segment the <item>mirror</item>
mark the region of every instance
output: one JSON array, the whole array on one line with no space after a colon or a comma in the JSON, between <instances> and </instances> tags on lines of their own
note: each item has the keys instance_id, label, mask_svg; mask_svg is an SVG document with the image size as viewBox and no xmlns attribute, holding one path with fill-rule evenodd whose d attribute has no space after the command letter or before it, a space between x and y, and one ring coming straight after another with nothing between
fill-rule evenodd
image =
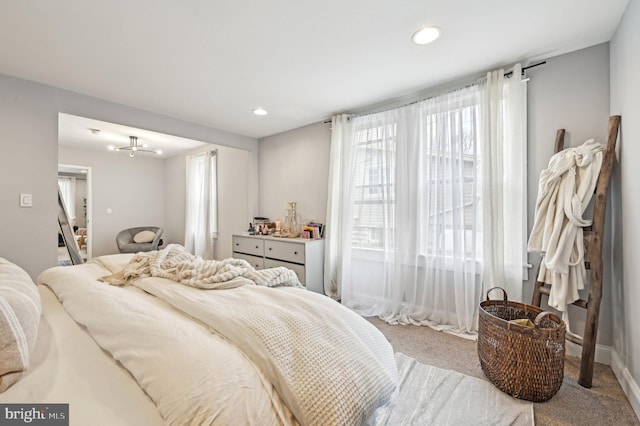
<instances>
[{"instance_id":1,"label":"mirror","mask_svg":"<svg viewBox=\"0 0 640 426\"><path fill-rule=\"evenodd\" d=\"M65 245L68 251L72 264L75 265L84 263L83 259L80 252L80 249L75 238L75 235L71 227L64 203L64 201L60 190L58 190L58 220L61 234Z\"/></svg>"}]
</instances>

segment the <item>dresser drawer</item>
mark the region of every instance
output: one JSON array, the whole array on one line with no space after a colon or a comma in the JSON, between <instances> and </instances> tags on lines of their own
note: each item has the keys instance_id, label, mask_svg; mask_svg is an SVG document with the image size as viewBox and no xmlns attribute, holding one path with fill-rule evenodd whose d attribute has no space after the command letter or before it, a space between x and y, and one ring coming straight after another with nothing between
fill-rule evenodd
<instances>
[{"instance_id":1,"label":"dresser drawer","mask_svg":"<svg viewBox=\"0 0 640 426\"><path fill-rule=\"evenodd\" d=\"M265 244L264 256L270 258L283 260L289 262L304 264L305 262L305 245L296 243L280 241L266 241Z\"/></svg>"},{"instance_id":2,"label":"dresser drawer","mask_svg":"<svg viewBox=\"0 0 640 426\"><path fill-rule=\"evenodd\" d=\"M305 266L293 263L270 259L264 259L264 266L266 269L270 268L281 267L285 267L293 270L297 274L298 278L302 285L306 285L305 280Z\"/></svg>"},{"instance_id":3,"label":"dresser drawer","mask_svg":"<svg viewBox=\"0 0 640 426\"><path fill-rule=\"evenodd\" d=\"M264 241L259 239L243 237L233 236L233 251L257 256L264 256Z\"/></svg>"},{"instance_id":4,"label":"dresser drawer","mask_svg":"<svg viewBox=\"0 0 640 426\"><path fill-rule=\"evenodd\" d=\"M237 259L241 259L245 260L250 264L256 269L264 269L264 258L262 257L254 256L241 253L234 252L233 257Z\"/></svg>"},{"instance_id":5,"label":"dresser drawer","mask_svg":"<svg viewBox=\"0 0 640 426\"><path fill-rule=\"evenodd\" d=\"M234 234L232 238L233 252L233 258L244 259L257 269L265 269L279 267L285 267L294 271L301 283L306 289L324 295L324 280L323 276L324 258L324 241L296 238L280 238L254 235Z\"/></svg>"}]
</instances>

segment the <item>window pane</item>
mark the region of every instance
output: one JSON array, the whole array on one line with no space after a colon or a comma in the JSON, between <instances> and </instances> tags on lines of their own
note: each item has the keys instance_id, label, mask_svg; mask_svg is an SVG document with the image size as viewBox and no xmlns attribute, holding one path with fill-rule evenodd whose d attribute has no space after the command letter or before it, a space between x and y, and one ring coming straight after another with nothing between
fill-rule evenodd
<instances>
[{"instance_id":1,"label":"window pane","mask_svg":"<svg viewBox=\"0 0 640 426\"><path fill-rule=\"evenodd\" d=\"M419 144L421 148L419 154L421 167L419 173L420 181L415 184L418 218L427 230L425 238L419 239L419 252L424 253L450 253L454 252L454 246L463 245L468 256L475 252L475 236L472 231L477 214L480 185L478 170L478 161L476 121L477 109L476 105L466 105L452 110L427 113L423 117ZM354 207L352 240L354 247L393 248L392 237L395 231L396 204L395 183L397 174L405 171L396 169L396 125L372 127L356 131L358 146L356 157ZM460 223L464 226L453 226Z\"/></svg>"}]
</instances>

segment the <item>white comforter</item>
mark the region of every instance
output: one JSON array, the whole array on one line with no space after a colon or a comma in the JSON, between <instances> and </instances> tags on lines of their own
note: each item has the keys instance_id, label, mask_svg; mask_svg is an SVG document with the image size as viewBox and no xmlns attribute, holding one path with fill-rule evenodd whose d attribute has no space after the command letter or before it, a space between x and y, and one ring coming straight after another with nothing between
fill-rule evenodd
<instances>
[{"instance_id":1,"label":"white comforter","mask_svg":"<svg viewBox=\"0 0 640 426\"><path fill-rule=\"evenodd\" d=\"M39 278L39 282L52 288L68 312L91 333L95 340L128 370L154 401L168 424L246 424L251 425L300 424L360 424L371 416L376 408L388 402L397 384L397 372L391 347L381 334L367 322L332 300L304 290L292 288L273 289L256 286L246 286L225 290L202 290L186 287L164 278L146 278L136 281L136 287L113 287L97 280L124 267L124 256L110 256L88 264L47 270ZM154 293L179 309L174 309L162 299L152 297L139 289ZM310 330L305 323L314 325Z\"/></svg>"}]
</instances>

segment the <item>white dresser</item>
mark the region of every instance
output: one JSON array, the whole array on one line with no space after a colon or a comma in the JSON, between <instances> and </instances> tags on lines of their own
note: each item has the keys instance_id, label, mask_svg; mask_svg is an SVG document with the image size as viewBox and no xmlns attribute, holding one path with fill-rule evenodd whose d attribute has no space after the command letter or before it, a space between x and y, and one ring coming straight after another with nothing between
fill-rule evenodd
<instances>
[{"instance_id":1,"label":"white dresser","mask_svg":"<svg viewBox=\"0 0 640 426\"><path fill-rule=\"evenodd\" d=\"M309 290L319 293L324 294L323 270L324 266L324 239L279 238L265 236L233 235L233 257L246 260L257 269L271 268L281 266L289 268L295 271L300 281Z\"/></svg>"}]
</instances>

